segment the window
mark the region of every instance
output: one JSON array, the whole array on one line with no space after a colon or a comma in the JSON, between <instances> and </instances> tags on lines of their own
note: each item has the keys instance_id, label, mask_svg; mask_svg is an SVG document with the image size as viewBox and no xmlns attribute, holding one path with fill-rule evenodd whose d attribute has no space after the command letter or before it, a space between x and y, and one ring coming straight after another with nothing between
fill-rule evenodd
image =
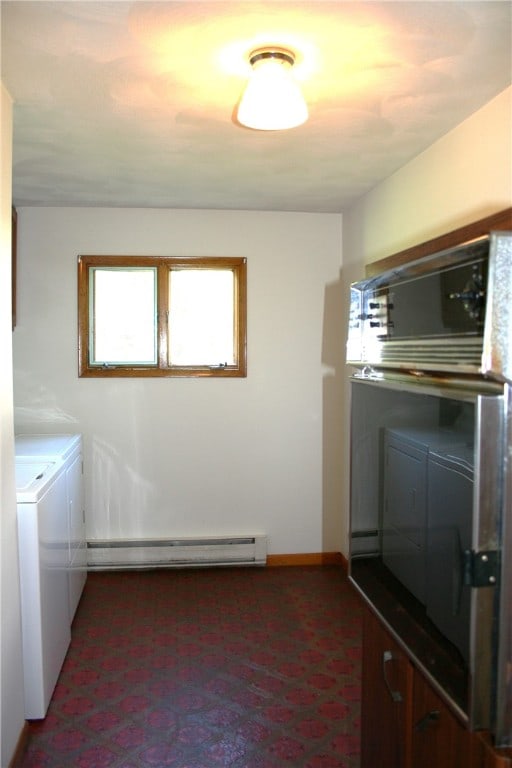
<instances>
[{"instance_id":1,"label":"window","mask_svg":"<svg viewBox=\"0 0 512 768\"><path fill-rule=\"evenodd\" d=\"M225 257L197 258L102 256L80 256L78 260L78 298L79 376L85 377L200 376L242 377L246 376L246 259Z\"/></svg>"}]
</instances>

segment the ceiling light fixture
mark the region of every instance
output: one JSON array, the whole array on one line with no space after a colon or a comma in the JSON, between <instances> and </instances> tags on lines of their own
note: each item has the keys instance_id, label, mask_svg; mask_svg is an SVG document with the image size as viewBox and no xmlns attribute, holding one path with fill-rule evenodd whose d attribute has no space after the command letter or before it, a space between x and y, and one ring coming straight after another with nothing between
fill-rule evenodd
<instances>
[{"instance_id":1,"label":"ceiling light fixture","mask_svg":"<svg viewBox=\"0 0 512 768\"><path fill-rule=\"evenodd\" d=\"M265 47L252 51L248 58L253 70L238 107L238 121L247 127L259 130L281 130L295 127L305 122L308 117L308 109L298 84L291 71L295 61L295 54L290 50L273 47Z\"/></svg>"}]
</instances>

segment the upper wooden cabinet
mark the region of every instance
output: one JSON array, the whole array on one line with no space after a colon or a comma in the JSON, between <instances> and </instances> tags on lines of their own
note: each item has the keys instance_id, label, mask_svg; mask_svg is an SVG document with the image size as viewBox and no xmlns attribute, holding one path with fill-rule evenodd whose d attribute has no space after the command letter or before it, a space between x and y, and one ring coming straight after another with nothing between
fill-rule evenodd
<instances>
[{"instance_id":1,"label":"upper wooden cabinet","mask_svg":"<svg viewBox=\"0 0 512 768\"><path fill-rule=\"evenodd\" d=\"M367 265L366 270L366 276L371 277L392 268L396 268L407 263L458 245L488 234L492 231L501 231L512 230L512 207L511 207L446 233L442 235L389 256Z\"/></svg>"}]
</instances>

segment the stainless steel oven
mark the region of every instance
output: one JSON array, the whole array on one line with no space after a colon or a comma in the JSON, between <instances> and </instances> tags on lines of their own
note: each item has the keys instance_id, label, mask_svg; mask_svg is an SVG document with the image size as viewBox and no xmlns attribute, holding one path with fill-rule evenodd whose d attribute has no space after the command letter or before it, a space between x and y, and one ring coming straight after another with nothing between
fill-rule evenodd
<instances>
[{"instance_id":1,"label":"stainless steel oven","mask_svg":"<svg viewBox=\"0 0 512 768\"><path fill-rule=\"evenodd\" d=\"M499 746L512 745L512 444L512 307L512 233L496 233L352 285L347 361L356 368L351 383L351 489L350 578L384 620L443 697L471 728L491 728Z\"/></svg>"}]
</instances>

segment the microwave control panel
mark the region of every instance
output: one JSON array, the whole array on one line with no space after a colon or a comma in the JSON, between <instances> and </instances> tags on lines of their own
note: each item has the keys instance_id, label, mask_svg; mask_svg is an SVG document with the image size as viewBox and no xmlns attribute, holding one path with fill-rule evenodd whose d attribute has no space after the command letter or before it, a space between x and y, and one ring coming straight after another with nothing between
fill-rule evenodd
<instances>
[{"instance_id":1,"label":"microwave control panel","mask_svg":"<svg viewBox=\"0 0 512 768\"><path fill-rule=\"evenodd\" d=\"M351 285L349 323L347 346L347 363L355 365L371 365L414 369L445 370L455 361L467 372L478 372L481 364L484 331L487 307L489 258L489 243L485 239L466 246L462 254L460 250L432 256Z\"/></svg>"}]
</instances>

